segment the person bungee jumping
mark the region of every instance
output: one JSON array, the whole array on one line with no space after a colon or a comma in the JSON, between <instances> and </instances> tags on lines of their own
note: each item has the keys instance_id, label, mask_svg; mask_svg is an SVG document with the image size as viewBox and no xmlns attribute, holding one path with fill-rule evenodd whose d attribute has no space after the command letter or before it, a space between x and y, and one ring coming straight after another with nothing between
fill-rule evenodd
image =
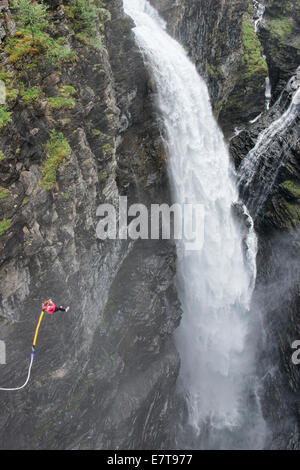
<instances>
[{"instance_id":1,"label":"person bungee jumping","mask_svg":"<svg viewBox=\"0 0 300 470\"><path fill-rule=\"evenodd\" d=\"M26 380L22 386L10 388L4 387L0 387L0 391L17 391L22 389L26 387L30 379L32 366L35 355L36 349L36 344L39 331L41 323L44 317L46 310L50 315L57 311L61 311L68 312L69 310L69 306L65 307L60 306L56 307L53 301L50 299L42 302L42 311L40 314L38 322L36 327L33 341L31 351L31 357L29 366Z\"/></svg>"},{"instance_id":2,"label":"person bungee jumping","mask_svg":"<svg viewBox=\"0 0 300 470\"><path fill-rule=\"evenodd\" d=\"M51 299L47 300L42 303L42 309L46 311L47 311L48 314L52 314L58 311L68 312L69 310L69 306L65 307L62 306L56 307L54 303Z\"/></svg>"}]
</instances>

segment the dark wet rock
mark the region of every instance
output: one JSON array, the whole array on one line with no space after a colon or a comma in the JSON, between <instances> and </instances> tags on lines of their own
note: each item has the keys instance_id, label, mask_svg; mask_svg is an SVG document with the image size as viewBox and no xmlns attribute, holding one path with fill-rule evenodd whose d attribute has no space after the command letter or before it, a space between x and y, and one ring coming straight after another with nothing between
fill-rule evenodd
<instances>
[{"instance_id":1,"label":"dark wet rock","mask_svg":"<svg viewBox=\"0 0 300 470\"><path fill-rule=\"evenodd\" d=\"M259 34L267 59L273 93L273 100L277 99L287 82L300 64L300 1L296 0L292 2L276 0L267 0L266 5L265 20L262 24L260 29Z\"/></svg>"}]
</instances>

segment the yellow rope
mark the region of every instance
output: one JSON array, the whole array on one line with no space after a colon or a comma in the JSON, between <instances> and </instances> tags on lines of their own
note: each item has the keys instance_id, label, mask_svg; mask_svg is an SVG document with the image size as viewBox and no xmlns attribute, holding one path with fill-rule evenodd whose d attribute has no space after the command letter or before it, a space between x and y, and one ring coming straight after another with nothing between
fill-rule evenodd
<instances>
[{"instance_id":1,"label":"yellow rope","mask_svg":"<svg viewBox=\"0 0 300 470\"><path fill-rule=\"evenodd\" d=\"M44 311L42 311L40 315L40 316L35 332L35 334L33 342L33 346L35 347L38 334L40 326L41 323L44 315Z\"/></svg>"}]
</instances>

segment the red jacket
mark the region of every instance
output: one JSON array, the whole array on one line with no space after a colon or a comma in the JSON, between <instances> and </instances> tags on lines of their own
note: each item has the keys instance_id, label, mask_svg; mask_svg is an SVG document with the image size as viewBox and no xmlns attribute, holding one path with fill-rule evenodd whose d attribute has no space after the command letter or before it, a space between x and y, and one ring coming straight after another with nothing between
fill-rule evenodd
<instances>
[{"instance_id":1,"label":"red jacket","mask_svg":"<svg viewBox=\"0 0 300 470\"><path fill-rule=\"evenodd\" d=\"M53 314L55 311L56 306L55 305L53 302L49 302L49 304L43 309L46 310L49 314Z\"/></svg>"}]
</instances>

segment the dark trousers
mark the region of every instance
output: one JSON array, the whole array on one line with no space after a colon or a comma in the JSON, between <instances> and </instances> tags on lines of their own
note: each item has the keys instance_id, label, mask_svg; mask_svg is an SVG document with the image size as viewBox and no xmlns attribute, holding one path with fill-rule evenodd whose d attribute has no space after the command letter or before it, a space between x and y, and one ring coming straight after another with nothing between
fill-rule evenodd
<instances>
[{"instance_id":1,"label":"dark trousers","mask_svg":"<svg viewBox=\"0 0 300 470\"><path fill-rule=\"evenodd\" d=\"M55 312L60 311L64 311L65 313L65 308L64 308L61 306L55 308Z\"/></svg>"}]
</instances>

